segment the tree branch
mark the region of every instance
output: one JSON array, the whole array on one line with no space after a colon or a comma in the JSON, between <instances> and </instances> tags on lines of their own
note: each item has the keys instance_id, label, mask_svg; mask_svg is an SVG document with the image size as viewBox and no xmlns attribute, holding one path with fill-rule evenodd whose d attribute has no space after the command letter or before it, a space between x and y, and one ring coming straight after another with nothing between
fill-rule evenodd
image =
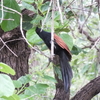
<instances>
[{"instance_id":1,"label":"tree branch","mask_svg":"<svg viewBox=\"0 0 100 100\"><path fill-rule=\"evenodd\" d=\"M80 33L83 33L90 42L95 42L99 39L97 38L100 38L100 37L94 38L91 37L88 32L84 30L80 27L78 28Z\"/></svg>"},{"instance_id":2,"label":"tree branch","mask_svg":"<svg viewBox=\"0 0 100 100\"><path fill-rule=\"evenodd\" d=\"M76 95L70 100L90 100L96 95L100 92L100 76L98 76L98 77L92 80L79 91L76 93Z\"/></svg>"}]
</instances>

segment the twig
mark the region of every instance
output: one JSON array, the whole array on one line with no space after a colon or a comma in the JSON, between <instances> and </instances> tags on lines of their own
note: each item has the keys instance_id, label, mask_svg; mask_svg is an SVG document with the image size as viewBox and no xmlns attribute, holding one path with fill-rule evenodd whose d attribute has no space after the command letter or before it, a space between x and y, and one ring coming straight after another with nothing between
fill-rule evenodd
<instances>
[{"instance_id":1,"label":"twig","mask_svg":"<svg viewBox=\"0 0 100 100\"><path fill-rule=\"evenodd\" d=\"M52 6L53 4L52 9L52 15L51 28L51 56L50 54L51 60L53 60L54 54L54 11L55 5L55 1L53 0Z\"/></svg>"},{"instance_id":2,"label":"twig","mask_svg":"<svg viewBox=\"0 0 100 100\"><path fill-rule=\"evenodd\" d=\"M84 30L83 29L79 27L80 28L78 28L80 33L83 33L86 37L91 43L91 48L92 50L95 46L96 48L96 46L99 42L100 40L100 36L95 38L92 38L89 34L89 33ZM93 46L92 47L92 45L93 45ZM90 46L89 45L89 47L90 47Z\"/></svg>"},{"instance_id":3,"label":"twig","mask_svg":"<svg viewBox=\"0 0 100 100\"><path fill-rule=\"evenodd\" d=\"M3 9L4 12L13 13L14 15L15 12L8 11ZM0 10L2 10L1 8ZM0 4L0 6L1 6L1 5Z\"/></svg>"},{"instance_id":4,"label":"twig","mask_svg":"<svg viewBox=\"0 0 100 100\"><path fill-rule=\"evenodd\" d=\"M89 45L83 45L85 46L81 48L83 49L90 48L92 47L92 43Z\"/></svg>"},{"instance_id":5,"label":"twig","mask_svg":"<svg viewBox=\"0 0 100 100\"><path fill-rule=\"evenodd\" d=\"M80 33L83 33L90 42L95 42L98 38L93 39L89 34L87 31L83 30L84 29L79 26L79 28L78 28Z\"/></svg>"},{"instance_id":6,"label":"twig","mask_svg":"<svg viewBox=\"0 0 100 100\"><path fill-rule=\"evenodd\" d=\"M17 41L22 39L24 38L18 38L20 39L16 39L10 40L5 42L5 44L10 42ZM0 52L4 47L5 45L4 45L0 48Z\"/></svg>"},{"instance_id":7,"label":"twig","mask_svg":"<svg viewBox=\"0 0 100 100\"><path fill-rule=\"evenodd\" d=\"M70 8L68 7L76 0L72 0L66 8Z\"/></svg>"},{"instance_id":8,"label":"twig","mask_svg":"<svg viewBox=\"0 0 100 100\"><path fill-rule=\"evenodd\" d=\"M100 35L94 44L91 49L93 49L95 46L96 48L96 46L100 41Z\"/></svg>"},{"instance_id":9,"label":"twig","mask_svg":"<svg viewBox=\"0 0 100 100\"><path fill-rule=\"evenodd\" d=\"M92 6L90 6L90 10L87 17L84 22L82 26L81 25L82 29L87 22L91 14L92 10Z\"/></svg>"},{"instance_id":10,"label":"twig","mask_svg":"<svg viewBox=\"0 0 100 100\"><path fill-rule=\"evenodd\" d=\"M38 46L33 47L36 49L36 51L38 51L38 53L40 53L41 55L43 55L49 59L51 58L43 53L41 50L39 50ZM37 47L35 48L35 47ZM36 48L37 48L37 49Z\"/></svg>"},{"instance_id":11,"label":"twig","mask_svg":"<svg viewBox=\"0 0 100 100\"><path fill-rule=\"evenodd\" d=\"M4 44L0 49L0 51L4 48Z\"/></svg>"},{"instance_id":12,"label":"twig","mask_svg":"<svg viewBox=\"0 0 100 100\"><path fill-rule=\"evenodd\" d=\"M75 40L76 38L74 34L74 28L73 30L71 26L69 26L70 29L72 33L72 35L74 38Z\"/></svg>"},{"instance_id":13,"label":"twig","mask_svg":"<svg viewBox=\"0 0 100 100\"><path fill-rule=\"evenodd\" d=\"M14 19L9 19L11 18L7 19L4 19L0 18L2 21L5 20L9 20L14 21Z\"/></svg>"},{"instance_id":14,"label":"twig","mask_svg":"<svg viewBox=\"0 0 100 100\"><path fill-rule=\"evenodd\" d=\"M43 30L44 25L48 16L50 9L52 2L52 0L51 0L49 6L47 13L42 25L41 30Z\"/></svg>"},{"instance_id":15,"label":"twig","mask_svg":"<svg viewBox=\"0 0 100 100\"><path fill-rule=\"evenodd\" d=\"M63 24L63 19L61 9L59 2L59 0L57 0L57 3L59 11L61 23Z\"/></svg>"},{"instance_id":16,"label":"twig","mask_svg":"<svg viewBox=\"0 0 100 100\"><path fill-rule=\"evenodd\" d=\"M23 38L18 38L20 39L15 39L4 42L7 43L15 41L24 40Z\"/></svg>"},{"instance_id":17,"label":"twig","mask_svg":"<svg viewBox=\"0 0 100 100\"><path fill-rule=\"evenodd\" d=\"M2 15L0 23L2 23L4 15L3 6L3 0L1 0L1 8L2 12L1 10Z\"/></svg>"},{"instance_id":18,"label":"twig","mask_svg":"<svg viewBox=\"0 0 100 100\"><path fill-rule=\"evenodd\" d=\"M88 10L79 8L72 7L72 9L81 10L86 12L90 12Z\"/></svg>"},{"instance_id":19,"label":"twig","mask_svg":"<svg viewBox=\"0 0 100 100\"><path fill-rule=\"evenodd\" d=\"M15 55L13 56L19 57L10 49L2 39L0 36L0 38L1 42L5 45L3 46L6 46L11 53Z\"/></svg>"}]
</instances>

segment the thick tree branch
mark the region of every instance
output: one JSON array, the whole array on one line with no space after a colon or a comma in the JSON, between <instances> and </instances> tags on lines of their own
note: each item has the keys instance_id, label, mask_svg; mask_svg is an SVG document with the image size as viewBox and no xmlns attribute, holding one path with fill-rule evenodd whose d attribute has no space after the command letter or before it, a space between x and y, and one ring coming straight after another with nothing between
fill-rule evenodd
<instances>
[{"instance_id":1,"label":"thick tree branch","mask_svg":"<svg viewBox=\"0 0 100 100\"><path fill-rule=\"evenodd\" d=\"M78 28L80 33L83 33L90 42L94 42L98 40L97 39L100 37L94 38L92 38L87 31L86 31L82 28L80 27Z\"/></svg>"},{"instance_id":2,"label":"thick tree branch","mask_svg":"<svg viewBox=\"0 0 100 100\"><path fill-rule=\"evenodd\" d=\"M70 100L90 100L96 95L100 92L100 76L92 80L79 91L76 93L76 95Z\"/></svg>"}]
</instances>

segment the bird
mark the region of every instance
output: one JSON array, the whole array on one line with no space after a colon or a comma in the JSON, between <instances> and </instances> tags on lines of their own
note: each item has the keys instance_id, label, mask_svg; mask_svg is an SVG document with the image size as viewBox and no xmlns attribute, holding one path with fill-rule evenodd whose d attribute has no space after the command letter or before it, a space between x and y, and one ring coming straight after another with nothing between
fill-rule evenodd
<instances>
[{"instance_id":1,"label":"bird","mask_svg":"<svg viewBox=\"0 0 100 100\"><path fill-rule=\"evenodd\" d=\"M59 56L60 67L61 71L62 78L64 86L64 89L66 93L69 91L71 83L72 76L73 76L71 67L69 63L69 60L70 62L72 57L71 52L66 44L58 35L54 34L54 54ZM38 35L44 42L51 51L51 33L49 32L47 32L43 30L41 30L41 28L36 27L36 30L35 31Z\"/></svg>"}]
</instances>

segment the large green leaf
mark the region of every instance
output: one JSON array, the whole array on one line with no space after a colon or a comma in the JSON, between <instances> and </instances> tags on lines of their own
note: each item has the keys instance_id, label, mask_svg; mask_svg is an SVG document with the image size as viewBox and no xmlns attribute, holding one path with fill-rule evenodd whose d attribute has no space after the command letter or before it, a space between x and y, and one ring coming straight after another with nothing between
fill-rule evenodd
<instances>
[{"instance_id":1,"label":"large green leaf","mask_svg":"<svg viewBox=\"0 0 100 100\"><path fill-rule=\"evenodd\" d=\"M0 97L4 96L8 97L12 95L13 95L15 88L13 82L9 76L4 74L0 74Z\"/></svg>"},{"instance_id":2,"label":"large green leaf","mask_svg":"<svg viewBox=\"0 0 100 100\"><path fill-rule=\"evenodd\" d=\"M4 12L4 19L14 19L14 21L10 20L3 20L3 22L1 24L1 28L5 31L9 31L15 28L19 25L20 21L20 15L13 11L9 10L7 11L9 12ZM4 6L8 7L9 8L13 9L19 12L20 12L20 9L16 1L14 0L4 0ZM0 16L2 14L0 11ZM5 10L6 10L6 9L5 8Z\"/></svg>"},{"instance_id":3,"label":"large green leaf","mask_svg":"<svg viewBox=\"0 0 100 100\"><path fill-rule=\"evenodd\" d=\"M9 66L8 65L1 62L0 65L0 71L8 74L15 75L15 71Z\"/></svg>"},{"instance_id":4,"label":"large green leaf","mask_svg":"<svg viewBox=\"0 0 100 100\"><path fill-rule=\"evenodd\" d=\"M74 45L71 51L73 54L77 55L84 50L78 47L79 46Z\"/></svg>"},{"instance_id":5,"label":"large green leaf","mask_svg":"<svg viewBox=\"0 0 100 100\"><path fill-rule=\"evenodd\" d=\"M30 22L35 26L39 26L42 19L43 21L44 17L43 17L38 14L37 14L33 20Z\"/></svg>"},{"instance_id":6,"label":"large green leaf","mask_svg":"<svg viewBox=\"0 0 100 100\"><path fill-rule=\"evenodd\" d=\"M33 26L34 25L29 22L33 19L27 15L23 15L23 29L27 31L28 30L32 28Z\"/></svg>"},{"instance_id":7,"label":"large green leaf","mask_svg":"<svg viewBox=\"0 0 100 100\"><path fill-rule=\"evenodd\" d=\"M32 7L32 5L25 2L22 2L23 7L24 7L29 10L32 11L36 12L37 10L36 11L33 5Z\"/></svg>"},{"instance_id":8,"label":"large green leaf","mask_svg":"<svg viewBox=\"0 0 100 100\"><path fill-rule=\"evenodd\" d=\"M17 80L20 82L22 83L20 84L25 84L30 82L32 78L31 79L31 75L27 75L26 76L22 76Z\"/></svg>"},{"instance_id":9,"label":"large green leaf","mask_svg":"<svg viewBox=\"0 0 100 100\"><path fill-rule=\"evenodd\" d=\"M52 77L47 75L44 75L43 78L51 82L56 82L54 83L58 82Z\"/></svg>"},{"instance_id":10,"label":"large green leaf","mask_svg":"<svg viewBox=\"0 0 100 100\"><path fill-rule=\"evenodd\" d=\"M22 83L20 81L16 80L13 81L15 88L19 88L22 87Z\"/></svg>"},{"instance_id":11,"label":"large green leaf","mask_svg":"<svg viewBox=\"0 0 100 100\"><path fill-rule=\"evenodd\" d=\"M71 50L73 46L73 40L71 36L67 34L60 34L60 36L67 45L69 48Z\"/></svg>"},{"instance_id":12,"label":"large green leaf","mask_svg":"<svg viewBox=\"0 0 100 100\"><path fill-rule=\"evenodd\" d=\"M43 12L48 10L49 6L49 3L51 2L48 2L44 3L41 7L41 9Z\"/></svg>"},{"instance_id":13,"label":"large green leaf","mask_svg":"<svg viewBox=\"0 0 100 100\"><path fill-rule=\"evenodd\" d=\"M1 97L4 98L6 100L20 100L20 99L17 94L15 94L9 97ZM1 100L1 99L0 98L0 100Z\"/></svg>"},{"instance_id":14,"label":"large green leaf","mask_svg":"<svg viewBox=\"0 0 100 100\"><path fill-rule=\"evenodd\" d=\"M36 44L41 41L40 37L36 34L35 29L31 29L27 31L26 36L26 37L30 43L34 45L35 44Z\"/></svg>"},{"instance_id":15,"label":"large green leaf","mask_svg":"<svg viewBox=\"0 0 100 100\"><path fill-rule=\"evenodd\" d=\"M27 95L40 94L45 93L47 88L48 88L48 85L47 84L43 84L39 83L41 84L36 84L33 86L28 87L25 91L26 96Z\"/></svg>"}]
</instances>

